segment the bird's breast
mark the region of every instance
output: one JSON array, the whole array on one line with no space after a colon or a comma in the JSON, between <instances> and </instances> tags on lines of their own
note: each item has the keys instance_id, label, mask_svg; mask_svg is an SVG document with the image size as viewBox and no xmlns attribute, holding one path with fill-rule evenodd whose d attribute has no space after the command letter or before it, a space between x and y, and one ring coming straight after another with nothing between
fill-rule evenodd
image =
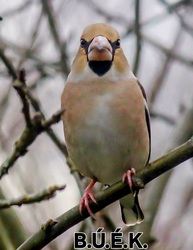
<instances>
[{"instance_id":1,"label":"bird's breast","mask_svg":"<svg viewBox=\"0 0 193 250\"><path fill-rule=\"evenodd\" d=\"M85 91L85 88L82 89L78 86L66 103L66 108L64 119L64 128L66 141L70 156L78 169L83 175L98 179L102 183L110 184L119 180L125 171L131 167L137 167L141 164L143 164L147 157L147 153L143 156L137 160L136 151L142 152L145 145L142 140L140 141L141 137L145 135L145 139L147 139L147 129L142 131L142 133L135 128L138 122L139 127L145 126L144 125L143 113L141 105L136 103L135 105L139 112L138 115L133 115L130 109L130 105L135 101L135 97L131 95L130 100L126 99L129 96L124 96L124 90L121 95L119 90L112 86L107 87L102 91L97 88L91 87L90 90Z\"/></svg>"}]
</instances>

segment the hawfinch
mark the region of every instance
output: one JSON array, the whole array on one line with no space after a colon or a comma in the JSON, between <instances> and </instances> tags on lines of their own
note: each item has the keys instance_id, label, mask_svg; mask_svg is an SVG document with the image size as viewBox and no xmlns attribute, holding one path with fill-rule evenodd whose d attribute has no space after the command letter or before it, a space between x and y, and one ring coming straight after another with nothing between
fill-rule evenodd
<instances>
[{"instance_id":1,"label":"hawfinch","mask_svg":"<svg viewBox=\"0 0 193 250\"><path fill-rule=\"evenodd\" d=\"M102 23L98 23L87 26L84 30L81 37L79 49L75 58L62 95L62 107L65 111L63 116L64 132L68 151L71 159L80 173L84 176L90 177L92 181L85 191L80 204L80 211L84 205L92 216L92 212L89 206L89 199L95 201L92 188L96 182L100 182L104 184L111 185L122 179L128 182L129 186L132 187L132 181L131 176L139 169L143 167L148 163L150 154L150 126L149 117L144 90L132 72L121 47L119 34L112 26ZM138 224L143 221L144 217L139 205L137 196L139 192L134 192L133 195L128 195L120 200L123 221L128 225L133 225Z\"/></svg>"}]
</instances>

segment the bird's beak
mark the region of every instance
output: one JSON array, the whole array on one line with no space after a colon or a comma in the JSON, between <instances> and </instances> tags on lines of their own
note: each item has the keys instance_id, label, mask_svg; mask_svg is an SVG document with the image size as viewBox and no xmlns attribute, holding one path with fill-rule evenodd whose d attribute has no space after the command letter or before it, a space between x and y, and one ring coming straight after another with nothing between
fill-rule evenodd
<instances>
[{"instance_id":1,"label":"bird's beak","mask_svg":"<svg viewBox=\"0 0 193 250\"><path fill-rule=\"evenodd\" d=\"M98 36L94 38L90 44L88 50L88 61L112 61L113 56L113 52L112 47L110 43L107 39L106 37L102 36Z\"/></svg>"}]
</instances>

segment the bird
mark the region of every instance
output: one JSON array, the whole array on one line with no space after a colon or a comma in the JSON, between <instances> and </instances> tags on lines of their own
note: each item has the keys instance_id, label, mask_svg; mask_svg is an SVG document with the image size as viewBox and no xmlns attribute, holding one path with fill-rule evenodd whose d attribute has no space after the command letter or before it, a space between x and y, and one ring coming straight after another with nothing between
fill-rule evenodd
<instances>
[{"instance_id":1,"label":"bird","mask_svg":"<svg viewBox=\"0 0 193 250\"><path fill-rule=\"evenodd\" d=\"M146 166L149 162L151 147L151 138L149 113L144 89L132 71L121 46L120 36L117 30L109 24L105 23L94 23L85 27L80 38L80 44L65 84L61 99L61 106L65 111L62 116L65 140L70 158L81 175L91 178L91 182L85 190L80 203L80 211L86 206L88 213L94 216L89 205L90 200L96 202L93 191L93 187L97 181L109 186L120 180L127 181L131 189L133 188L132 177L136 171ZM141 223L145 218L139 204L138 197L138 191L134 191L132 195L127 195L120 199L121 211L123 221L126 225L131 226Z\"/></svg>"}]
</instances>

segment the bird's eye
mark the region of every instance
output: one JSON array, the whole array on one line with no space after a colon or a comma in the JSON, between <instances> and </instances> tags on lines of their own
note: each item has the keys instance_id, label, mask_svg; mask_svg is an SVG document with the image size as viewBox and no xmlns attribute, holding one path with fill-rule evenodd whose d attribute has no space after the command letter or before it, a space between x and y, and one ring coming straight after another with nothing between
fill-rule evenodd
<instances>
[{"instance_id":1,"label":"bird's eye","mask_svg":"<svg viewBox=\"0 0 193 250\"><path fill-rule=\"evenodd\" d=\"M80 43L81 47L84 47L86 44L87 43L85 39L81 38Z\"/></svg>"},{"instance_id":2,"label":"bird's eye","mask_svg":"<svg viewBox=\"0 0 193 250\"><path fill-rule=\"evenodd\" d=\"M116 42L116 45L118 49L120 46L120 40L119 38Z\"/></svg>"}]
</instances>

